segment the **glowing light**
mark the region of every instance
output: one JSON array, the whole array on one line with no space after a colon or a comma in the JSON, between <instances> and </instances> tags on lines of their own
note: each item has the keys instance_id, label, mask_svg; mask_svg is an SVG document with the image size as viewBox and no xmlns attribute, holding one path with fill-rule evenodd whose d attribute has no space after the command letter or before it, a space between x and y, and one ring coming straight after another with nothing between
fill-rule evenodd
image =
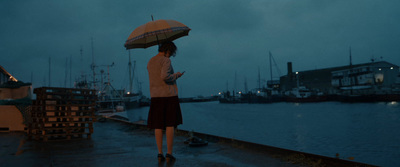
<instances>
[{"instance_id":1,"label":"glowing light","mask_svg":"<svg viewBox=\"0 0 400 167\"><path fill-rule=\"evenodd\" d=\"M298 73L300 72L296 72L296 76Z\"/></svg>"},{"instance_id":2,"label":"glowing light","mask_svg":"<svg viewBox=\"0 0 400 167\"><path fill-rule=\"evenodd\" d=\"M262 93L259 91L257 91L257 93Z\"/></svg>"},{"instance_id":3,"label":"glowing light","mask_svg":"<svg viewBox=\"0 0 400 167\"><path fill-rule=\"evenodd\" d=\"M391 67L389 68L392 70L395 68Z\"/></svg>"},{"instance_id":4,"label":"glowing light","mask_svg":"<svg viewBox=\"0 0 400 167\"><path fill-rule=\"evenodd\" d=\"M380 71L383 69L379 68L379 72Z\"/></svg>"},{"instance_id":5,"label":"glowing light","mask_svg":"<svg viewBox=\"0 0 400 167\"><path fill-rule=\"evenodd\" d=\"M12 81L17 82L18 80L12 76L11 75L9 79Z\"/></svg>"},{"instance_id":6,"label":"glowing light","mask_svg":"<svg viewBox=\"0 0 400 167\"><path fill-rule=\"evenodd\" d=\"M131 92L127 92L128 96L130 93Z\"/></svg>"}]
</instances>

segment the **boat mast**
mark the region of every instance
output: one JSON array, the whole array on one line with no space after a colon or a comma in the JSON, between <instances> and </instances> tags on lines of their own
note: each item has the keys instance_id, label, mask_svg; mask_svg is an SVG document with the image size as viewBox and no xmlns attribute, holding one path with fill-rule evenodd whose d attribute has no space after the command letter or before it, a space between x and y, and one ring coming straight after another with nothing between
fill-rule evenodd
<instances>
[{"instance_id":1,"label":"boat mast","mask_svg":"<svg viewBox=\"0 0 400 167\"><path fill-rule=\"evenodd\" d=\"M272 55L270 51L269 52L269 56L270 70L270 81L272 85L273 76L272 75L272 63L271 59ZM267 84L268 86L268 81Z\"/></svg>"},{"instance_id":2,"label":"boat mast","mask_svg":"<svg viewBox=\"0 0 400 167\"><path fill-rule=\"evenodd\" d=\"M72 88L72 55L70 55L70 86L68 87Z\"/></svg>"},{"instance_id":3,"label":"boat mast","mask_svg":"<svg viewBox=\"0 0 400 167\"><path fill-rule=\"evenodd\" d=\"M234 91L236 91L237 87L236 88L237 80L237 71L235 71L234 82Z\"/></svg>"},{"instance_id":4,"label":"boat mast","mask_svg":"<svg viewBox=\"0 0 400 167\"><path fill-rule=\"evenodd\" d=\"M349 55L350 63L349 67L350 67L349 73L350 79L350 94L353 95L353 85L356 85L354 84L353 83L353 77L351 77L352 75L351 76L352 70L352 60L351 49L351 45L349 48Z\"/></svg>"},{"instance_id":5,"label":"boat mast","mask_svg":"<svg viewBox=\"0 0 400 167\"><path fill-rule=\"evenodd\" d=\"M64 85L65 89L67 87L67 83L68 69L68 57L66 57L65 68L65 72Z\"/></svg>"},{"instance_id":6,"label":"boat mast","mask_svg":"<svg viewBox=\"0 0 400 167\"><path fill-rule=\"evenodd\" d=\"M261 84L260 73L260 67L258 67L258 88L260 89L261 88Z\"/></svg>"},{"instance_id":7,"label":"boat mast","mask_svg":"<svg viewBox=\"0 0 400 167\"><path fill-rule=\"evenodd\" d=\"M135 75L133 74L135 74L136 66L136 60L134 60L133 63L132 76L132 87L133 89L133 83ZM132 92L134 90L130 91Z\"/></svg>"},{"instance_id":8,"label":"boat mast","mask_svg":"<svg viewBox=\"0 0 400 167\"><path fill-rule=\"evenodd\" d=\"M244 88L245 86L245 93L248 93L247 78L245 76Z\"/></svg>"},{"instance_id":9,"label":"boat mast","mask_svg":"<svg viewBox=\"0 0 400 167\"><path fill-rule=\"evenodd\" d=\"M93 75L93 88L96 89L96 81L95 74L96 76L95 71L95 66L96 68L95 63L94 53L93 42L93 36L91 39L92 54L92 66L91 64Z\"/></svg>"},{"instance_id":10,"label":"boat mast","mask_svg":"<svg viewBox=\"0 0 400 167\"><path fill-rule=\"evenodd\" d=\"M228 80L226 82L226 87L227 93L229 91L229 87Z\"/></svg>"},{"instance_id":11,"label":"boat mast","mask_svg":"<svg viewBox=\"0 0 400 167\"><path fill-rule=\"evenodd\" d=\"M49 87L51 87L51 57L49 57Z\"/></svg>"},{"instance_id":12,"label":"boat mast","mask_svg":"<svg viewBox=\"0 0 400 167\"><path fill-rule=\"evenodd\" d=\"M350 67L352 67L352 58L351 49L351 45L349 48L349 53L350 63Z\"/></svg>"},{"instance_id":13,"label":"boat mast","mask_svg":"<svg viewBox=\"0 0 400 167\"><path fill-rule=\"evenodd\" d=\"M132 86L133 78L131 72L132 68L131 59L130 49L129 52L129 61L128 66L129 70L128 68L129 72L129 84L130 82L129 87L129 93L132 93Z\"/></svg>"},{"instance_id":14,"label":"boat mast","mask_svg":"<svg viewBox=\"0 0 400 167\"><path fill-rule=\"evenodd\" d=\"M80 77L82 81L77 80L79 81L77 82L75 87L81 88L79 87L83 86L79 84L81 83L85 83L84 87L85 86L86 88L86 79L84 75L83 65L82 67L81 65L81 75ZM83 48L81 45L80 52L80 61L82 64L83 60Z\"/></svg>"}]
</instances>

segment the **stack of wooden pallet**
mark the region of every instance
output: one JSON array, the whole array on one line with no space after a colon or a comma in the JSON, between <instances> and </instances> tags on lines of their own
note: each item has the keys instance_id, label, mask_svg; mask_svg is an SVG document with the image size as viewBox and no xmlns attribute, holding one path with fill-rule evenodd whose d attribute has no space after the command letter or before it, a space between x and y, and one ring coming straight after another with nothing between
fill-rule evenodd
<instances>
[{"instance_id":1,"label":"stack of wooden pallet","mask_svg":"<svg viewBox=\"0 0 400 167\"><path fill-rule=\"evenodd\" d=\"M28 136L38 140L42 139L44 141L55 139L56 140L63 139L67 139L67 140L86 137L90 139L93 132L93 122L96 121L95 112L95 107L97 98L95 90L83 89L61 88L47 87L35 88L34 92L36 95L36 100L33 101L31 113L31 122L28 128Z\"/></svg>"}]
</instances>

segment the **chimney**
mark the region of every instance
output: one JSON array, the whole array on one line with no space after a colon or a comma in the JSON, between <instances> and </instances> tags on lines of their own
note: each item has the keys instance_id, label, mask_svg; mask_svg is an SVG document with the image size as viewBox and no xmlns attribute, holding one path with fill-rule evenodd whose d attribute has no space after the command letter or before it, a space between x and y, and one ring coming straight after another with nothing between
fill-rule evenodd
<instances>
[{"instance_id":1,"label":"chimney","mask_svg":"<svg viewBox=\"0 0 400 167\"><path fill-rule=\"evenodd\" d=\"M291 78L292 76L293 71L292 70L292 62L288 62L287 65L288 77Z\"/></svg>"}]
</instances>

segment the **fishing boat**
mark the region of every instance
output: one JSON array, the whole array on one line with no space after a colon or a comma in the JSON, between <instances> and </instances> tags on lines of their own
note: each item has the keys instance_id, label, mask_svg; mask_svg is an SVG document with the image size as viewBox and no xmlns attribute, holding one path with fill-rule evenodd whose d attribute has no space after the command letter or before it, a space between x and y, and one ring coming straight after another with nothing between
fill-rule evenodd
<instances>
[{"instance_id":1,"label":"fishing boat","mask_svg":"<svg viewBox=\"0 0 400 167\"><path fill-rule=\"evenodd\" d=\"M129 120L129 119L126 112L125 101L121 90L117 90L108 82L106 82L103 90L99 92L99 94L97 104L97 112L98 114L107 118L115 118L125 120Z\"/></svg>"},{"instance_id":2,"label":"fishing boat","mask_svg":"<svg viewBox=\"0 0 400 167\"><path fill-rule=\"evenodd\" d=\"M129 53L128 71L129 75L129 88L127 92L126 90L123 96L126 109L130 109L137 108L143 106L149 106L150 102L150 101L147 97L142 94L141 87L141 83L139 82L137 82L137 91L135 94L133 91L133 84L135 73L136 61L133 61L133 68L132 66L130 52Z\"/></svg>"},{"instance_id":3,"label":"fishing boat","mask_svg":"<svg viewBox=\"0 0 400 167\"><path fill-rule=\"evenodd\" d=\"M285 100L288 102L319 102L326 101L328 97L321 92L316 91L312 91L304 86L298 86L289 91L286 91L285 94Z\"/></svg>"},{"instance_id":4,"label":"fishing boat","mask_svg":"<svg viewBox=\"0 0 400 167\"><path fill-rule=\"evenodd\" d=\"M270 76L270 80L267 81L267 86L261 88L261 86L260 71L258 75L259 88L251 90L247 95L246 95L249 102L250 103L265 103L280 102L284 100L280 90L280 81L278 80L274 80L273 77L273 66L272 64L274 63L276 70L279 74L280 76L280 71L270 51L269 54L269 58Z\"/></svg>"},{"instance_id":5,"label":"fishing boat","mask_svg":"<svg viewBox=\"0 0 400 167\"><path fill-rule=\"evenodd\" d=\"M233 92L231 96L231 93L228 91L221 93L221 98L219 100L220 103L248 103L247 98L246 100L246 96L242 96L244 95L240 92L236 92L238 93Z\"/></svg>"},{"instance_id":6,"label":"fishing boat","mask_svg":"<svg viewBox=\"0 0 400 167\"><path fill-rule=\"evenodd\" d=\"M397 69L400 67L387 62L382 61L380 62L375 62L363 64L355 66L350 63L350 66L346 69L336 71L332 72L332 86L337 87L338 92L337 100L343 102L383 102L400 101L400 76Z\"/></svg>"},{"instance_id":7,"label":"fishing boat","mask_svg":"<svg viewBox=\"0 0 400 167\"><path fill-rule=\"evenodd\" d=\"M248 94L244 95L248 99L249 103L267 103L280 102L284 100L282 96L278 90L277 89L267 88L264 88L260 89L255 89L251 90Z\"/></svg>"},{"instance_id":8,"label":"fishing boat","mask_svg":"<svg viewBox=\"0 0 400 167\"><path fill-rule=\"evenodd\" d=\"M8 72L0 65L0 132L20 131L24 131L26 129L26 125L25 125L30 117L30 109L29 109L32 104L32 84L23 82L18 80Z\"/></svg>"}]
</instances>

